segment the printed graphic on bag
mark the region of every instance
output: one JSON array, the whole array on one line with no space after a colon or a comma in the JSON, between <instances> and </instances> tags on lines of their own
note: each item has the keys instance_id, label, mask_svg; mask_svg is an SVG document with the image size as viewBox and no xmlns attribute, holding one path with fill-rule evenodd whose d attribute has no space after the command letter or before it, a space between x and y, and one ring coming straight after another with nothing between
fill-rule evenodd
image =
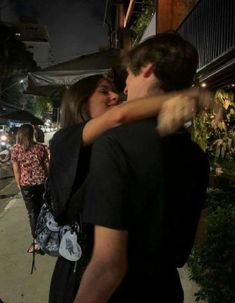
<instances>
[{"instance_id":1,"label":"printed graphic on bag","mask_svg":"<svg viewBox=\"0 0 235 303\"><path fill-rule=\"evenodd\" d=\"M48 205L44 203L41 209L40 213L38 217L36 229L36 238L42 250L49 255L55 257L63 256L65 258L71 261L76 261L80 259L82 253L80 245L77 242L77 235L79 231L79 227L77 223L75 228L68 225L63 226L59 226L54 217Z\"/></svg>"}]
</instances>

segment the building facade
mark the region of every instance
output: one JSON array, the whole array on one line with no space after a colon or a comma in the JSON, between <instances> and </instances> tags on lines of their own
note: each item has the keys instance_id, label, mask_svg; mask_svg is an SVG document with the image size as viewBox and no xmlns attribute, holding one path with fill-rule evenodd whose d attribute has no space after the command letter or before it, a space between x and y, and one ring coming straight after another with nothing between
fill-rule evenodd
<instances>
[{"instance_id":1,"label":"building facade","mask_svg":"<svg viewBox=\"0 0 235 303\"><path fill-rule=\"evenodd\" d=\"M233 0L158 0L154 1L148 0L137 1L133 0L106 0L105 23L109 26L111 35L112 47L115 47L128 49L133 45L141 42L148 37L155 34L171 30L176 31L193 44L197 49L199 53L199 65L197 73L199 84L213 89L224 88L222 87L234 89L235 85L235 1ZM131 29L138 23L139 17L144 21L144 11L148 10L148 6L153 6L155 11L148 25L137 28L137 32L133 34Z\"/></svg>"},{"instance_id":2,"label":"building facade","mask_svg":"<svg viewBox=\"0 0 235 303\"><path fill-rule=\"evenodd\" d=\"M39 67L43 68L42 69L47 67L53 63L50 44L49 41L49 37L47 27L39 24L38 25L37 21L30 17L21 17L16 27L17 34L21 40L26 45L26 49L33 54L33 57Z\"/></svg>"}]
</instances>

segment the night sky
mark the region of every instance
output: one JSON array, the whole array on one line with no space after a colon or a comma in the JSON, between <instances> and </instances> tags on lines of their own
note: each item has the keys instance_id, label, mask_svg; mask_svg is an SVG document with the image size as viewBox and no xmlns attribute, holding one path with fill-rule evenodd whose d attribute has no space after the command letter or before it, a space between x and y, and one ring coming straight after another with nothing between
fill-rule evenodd
<instances>
[{"instance_id":1,"label":"night sky","mask_svg":"<svg viewBox=\"0 0 235 303\"><path fill-rule=\"evenodd\" d=\"M99 47L106 45L108 40L107 35L107 29L103 24L105 8L105 0L27 0L23 1L19 0L0 0L0 3L3 8L2 11L2 21L7 22L16 22L19 15L36 15L39 23L45 25L47 25L54 59L54 63L58 63L69 60L81 55L97 51Z\"/></svg>"}]
</instances>

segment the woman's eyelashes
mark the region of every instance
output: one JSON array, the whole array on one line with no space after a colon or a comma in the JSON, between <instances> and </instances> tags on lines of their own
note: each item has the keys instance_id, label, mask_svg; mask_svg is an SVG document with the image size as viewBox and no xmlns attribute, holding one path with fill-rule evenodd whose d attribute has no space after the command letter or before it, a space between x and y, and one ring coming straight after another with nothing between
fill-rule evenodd
<instances>
[{"instance_id":1,"label":"woman's eyelashes","mask_svg":"<svg viewBox=\"0 0 235 303\"><path fill-rule=\"evenodd\" d=\"M109 96L109 91L107 90L101 89L99 92L102 94L107 96L108 94Z\"/></svg>"}]
</instances>

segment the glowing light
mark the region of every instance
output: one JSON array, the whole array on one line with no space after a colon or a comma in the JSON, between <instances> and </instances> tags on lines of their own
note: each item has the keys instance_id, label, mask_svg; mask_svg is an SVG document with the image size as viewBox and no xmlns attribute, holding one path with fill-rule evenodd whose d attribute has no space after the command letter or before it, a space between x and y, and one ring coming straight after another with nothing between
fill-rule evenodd
<instances>
[{"instance_id":1,"label":"glowing light","mask_svg":"<svg viewBox=\"0 0 235 303\"><path fill-rule=\"evenodd\" d=\"M125 18L124 23L124 28L126 27L131 15L131 13L133 9L135 4L135 0L130 0L129 4Z\"/></svg>"},{"instance_id":2,"label":"glowing light","mask_svg":"<svg viewBox=\"0 0 235 303\"><path fill-rule=\"evenodd\" d=\"M7 136L6 135L2 135L0 138L2 141L6 141L7 140Z\"/></svg>"}]
</instances>

